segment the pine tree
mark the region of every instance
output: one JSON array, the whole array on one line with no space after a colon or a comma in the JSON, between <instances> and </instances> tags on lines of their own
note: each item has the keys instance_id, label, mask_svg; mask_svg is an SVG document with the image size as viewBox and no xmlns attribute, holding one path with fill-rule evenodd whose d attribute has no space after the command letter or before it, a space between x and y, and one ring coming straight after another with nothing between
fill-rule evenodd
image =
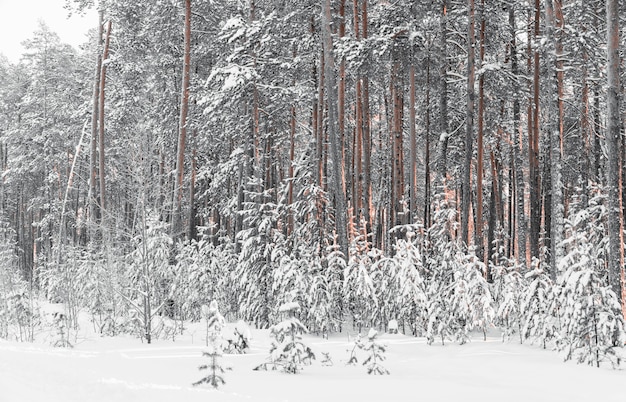
<instances>
[{"instance_id":1,"label":"pine tree","mask_svg":"<svg viewBox=\"0 0 626 402\"><path fill-rule=\"evenodd\" d=\"M527 285L527 283L519 271L517 266L514 261L511 261L512 265L499 267L493 270L495 272L494 279L494 293L496 297L497 312L496 315L497 323L503 330L502 335L503 339L510 339L516 332L519 336L520 344L524 340L522 328L523 322L523 298Z\"/></svg>"},{"instance_id":2,"label":"pine tree","mask_svg":"<svg viewBox=\"0 0 626 402\"><path fill-rule=\"evenodd\" d=\"M194 386L205 384L210 384L213 388L217 388L221 385L226 384L223 375L225 373L225 369L221 364L220 359L223 354L220 343L220 339L216 334L210 337L210 351L203 351L203 356L210 359L210 363L199 366L199 370L208 370L208 374L197 382L193 383Z\"/></svg>"},{"instance_id":3,"label":"pine tree","mask_svg":"<svg viewBox=\"0 0 626 402\"><path fill-rule=\"evenodd\" d=\"M548 344L558 336L558 324L556 310L559 307L554 303L555 299L553 283L545 272L539 269L535 269L526 274L525 278L529 283L524 292L522 309L524 323L522 329L524 339L531 339L532 342L539 342L543 348L547 348Z\"/></svg>"},{"instance_id":4,"label":"pine tree","mask_svg":"<svg viewBox=\"0 0 626 402\"><path fill-rule=\"evenodd\" d=\"M226 383L223 377L225 369L221 364L220 359L223 355L222 344L223 340L221 334L224 322L224 319L218 310L217 302L213 300L208 307L203 306L203 315L206 321L207 339L207 346L211 349L202 352L203 356L210 359L210 363L199 366L199 370L208 370L208 375L193 384L195 386L203 384L210 384L214 389Z\"/></svg>"},{"instance_id":5,"label":"pine tree","mask_svg":"<svg viewBox=\"0 0 626 402\"><path fill-rule=\"evenodd\" d=\"M573 359L580 363L585 363L599 367L602 362L609 361L614 368L620 366L626 335L619 299L610 287L603 284L599 275L593 269L583 268L590 262L583 257L578 264L574 264L562 276L556 284L562 288L559 296L561 300L563 333L558 346L565 354L565 360Z\"/></svg>"},{"instance_id":6,"label":"pine tree","mask_svg":"<svg viewBox=\"0 0 626 402\"><path fill-rule=\"evenodd\" d=\"M280 312L285 314L286 318L280 323L275 325L270 328L270 335L273 339L271 344L269 362L264 363L256 367L255 370L266 370L269 368L275 370L279 368L286 373L296 374L301 370L303 365L311 363L315 356L311 348L303 342L302 335L307 333L307 329L295 315L301 310L299 304L295 302L284 303L280 308Z\"/></svg>"},{"instance_id":7,"label":"pine tree","mask_svg":"<svg viewBox=\"0 0 626 402\"><path fill-rule=\"evenodd\" d=\"M370 354L362 364L367 367L368 374L382 375L391 373L381 365L381 362L385 360L386 346L378 342L378 332L372 328L367 335L367 340L362 344L361 349L362 349Z\"/></svg>"},{"instance_id":8,"label":"pine tree","mask_svg":"<svg viewBox=\"0 0 626 402\"><path fill-rule=\"evenodd\" d=\"M485 278L486 268L484 264L474 255L469 255L464 257L464 264L460 265L454 273L454 279L449 296L451 300L451 310L454 317L454 327L456 339L462 344L469 340L469 332L475 329L482 330L485 341L487 329L492 326L495 315L492 298L488 283Z\"/></svg>"},{"instance_id":9,"label":"pine tree","mask_svg":"<svg viewBox=\"0 0 626 402\"><path fill-rule=\"evenodd\" d=\"M556 297L558 301L561 330L557 345L558 349L565 353L565 360L573 359L580 363L585 363L599 367L602 362L607 361L615 367L620 365L621 358L619 350L624 350L626 335L619 299L609 284L605 283L600 273L604 267L604 261L599 258L594 250L597 246L587 241L586 230L579 230L578 226L573 225L570 230L570 235L567 241L570 251L562 261L559 268L564 273L559 277L555 289ZM585 224L584 220L577 223Z\"/></svg>"},{"instance_id":10,"label":"pine tree","mask_svg":"<svg viewBox=\"0 0 626 402\"><path fill-rule=\"evenodd\" d=\"M206 322L206 341L208 347L210 342L214 337L218 338L221 337L221 332L224 326L224 318L221 314L218 309L217 301L213 300L208 307L206 306L202 306L202 315Z\"/></svg>"},{"instance_id":11,"label":"pine tree","mask_svg":"<svg viewBox=\"0 0 626 402\"><path fill-rule=\"evenodd\" d=\"M236 324L233 333L232 337L226 339L228 345L227 350L228 353L234 353L243 354L247 352L250 346L251 337L250 330L246 323L240 319Z\"/></svg>"}]
</instances>

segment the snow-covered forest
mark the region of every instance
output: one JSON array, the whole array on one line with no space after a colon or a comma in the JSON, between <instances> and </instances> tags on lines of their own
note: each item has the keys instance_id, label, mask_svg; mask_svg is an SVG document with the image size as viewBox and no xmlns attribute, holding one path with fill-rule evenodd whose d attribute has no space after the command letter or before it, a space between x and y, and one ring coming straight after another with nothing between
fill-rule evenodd
<instances>
[{"instance_id":1,"label":"snow-covered forest","mask_svg":"<svg viewBox=\"0 0 626 402\"><path fill-rule=\"evenodd\" d=\"M67 0L70 13L97 6L99 18L81 50L65 44L43 23L25 44L26 51L19 63L0 58L0 341L47 342L54 346L73 347L87 322L96 337L132 336L146 345L183 335L189 327L207 324L203 371L205 384L221 386L217 363L223 356L220 328L239 322L271 338L271 359L257 367L297 373L314 357L307 341L361 333L360 347L370 353L368 371L387 375L385 352L376 332L397 331L436 347L502 335L502 341L558 351L564 360L617 369L625 354L624 193L625 160L622 48L626 45L626 4L613 0L321 0L155 0L149 1Z\"/></svg>"}]
</instances>

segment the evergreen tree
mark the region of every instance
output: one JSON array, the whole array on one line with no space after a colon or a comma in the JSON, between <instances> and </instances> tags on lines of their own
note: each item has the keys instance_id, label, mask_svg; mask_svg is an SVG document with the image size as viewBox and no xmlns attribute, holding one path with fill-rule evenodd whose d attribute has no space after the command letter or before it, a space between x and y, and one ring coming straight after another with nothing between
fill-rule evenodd
<instances>
[{"instance_id":1,"label":"evergreen tree","mask_svg":"<svg viewBox=\"0 0 626 402\"><path fill-rule=\"evenodd\" d=\"M596 246L587 240L586 220L575 220L573 226L568 223L569 235L566 242L569 252L561 262L560 270L564 273L558 279L555 288L561 330L557 344L557 348L565 353L565 360L573 359L580 363L585 363L599 367L601 362L608 361L615 367L619 366L621 359L620 350L624 350L626 335L619 299L601 274L604 267L604 260L597 258Z\"/></svg>"},{"instance_id":2,"label":"evergreen tree","mask_svg":"<svg viewBox=\"0 0 626 402\"><path fill-rule=\"evenodd\" d=\"M554 286L547 273L539 269L528 272L524 278L529 282L524 292L522 309L523 313L523 325L522 329L524 339L531 339L532 342L539 342L543 348L547 348L550 341L553 341L558 335L558 317L556 311L559 307L555 303Z\"/></svg>"},{"instance_id":3,"label":"evergreen tree","mask_svg":"<svg viewBox=\"0 0 626 402\"><path fill-rule=\"evenodd\" d=\"M590 262L582 256L579 263L573 265L562 275L557 284L561 289L559 296L561 307L562 334L559 340L558 348L565 352L565 360L574 360L580 363L585 363L599 367L602 362L610 362L614 368L620 365L626 339L626 333L620 305L617 297L610 286L605 285L599 276L593 269L584 268Z\"/></svg>"},{"instance_id":4,"label":"evergreen tree","mask_svg":"<svg viewBox=\"0 0 626 402\"><path fill-rule=\"evenodd\" d=\"M304 364L310 364L312 359L316 358L311 348L303 342L302 335L308 331L296 316L301 307L295 302L290 302L282 305L279 311L285 315L284 320L270 328L270 335L272 338L269 361L256 367L255 370L268 369L268 367L274 370L278 368L287 373L296 374L301 370Z\"/></svg>"},{"instance_id":5,"label":"evergreen tree","mask_svg":"<svg viewBox=\"0 0 626 402\"><path fill-rule=\"evenodd\" d=\"M368 355L362 364L367 367L368 374L382 375L391 373L381 365L381 362L385 360L386 345L379 343L378 337L378 332L371 328L367 336L367 340L362 344L361 349L368 353Z\"/></svg>"},{"instance_id":6,"label":"evergreen tree","mask_svg":"<svg viewBox=\"0 0 626 402\"><path fill-rule=\"evenodd\" d=\"M519 267L511 260L512 265L508 266L502 266L492 270L494 273L494 291L497 309L496 316L496 322L499 327L503 329L503 339L510 339L513 335L517 333L521 344L524 340L522 328L523 324L523 298L528 284L519 271Z\"/></svg>"},{"instance_id":7,"label":"evergreen tree","mask_svg":"<svg viewBox=\"0 0 626 402\"><path fill-rule=\"evenodd\" d=\"M213 340L212 338L220 338L222 330L224 326L224 318L219 311L217 302L214 299L209 306L202 306L202 313L203 317L206 322L206 341L208 346L209 342Z\"/></svg>"},{"instance_id":8,"label":"evergreen tree","mask_svg":"<svg viewBox=\"0 0 626 402\"><path fill-rule=\"evenodd\" d=\"M207 370L208 374L192 385L196 386L203 384L210 384L214 389L226 383L223 377L225 370L220 361L223 354L222 345L223 341L221 333L224 323L224 318L219 312L217 303L214 299L208 307L203 305L203 315L206 321L207 339L207 346L211 349L202 352L203 356L210 359L209 363L200 366L198 370Z\"/></svg>"}]
</instances>

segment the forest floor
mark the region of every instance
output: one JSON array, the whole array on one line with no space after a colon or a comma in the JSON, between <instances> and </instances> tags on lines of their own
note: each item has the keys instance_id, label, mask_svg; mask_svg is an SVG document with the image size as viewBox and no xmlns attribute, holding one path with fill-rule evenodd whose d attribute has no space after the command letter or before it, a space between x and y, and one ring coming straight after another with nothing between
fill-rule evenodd
<instances>
[{"instance_id":1,"label":"forest floor","mask_svg":"<svg viewBox=\"0 0 626 402\"><path fill-rule=\"evenodd\" d=\"M360 362L364 361L363 351L359 356L359 364L355 366L346 365L355 335L353 331L332 335L329 339L308 335L304 338L318 358L296 375L273 371L254 371L253 368L266 361L270 343L269 330L252 330L251 348L246 355L224 355L222 362L233 369L225 373L226 384L216 390L205 386L195 387L191 385L205 375L197 367L208 362L200 353L206 350L203 325L189 324L184 334L173 340L158 340L149 345L129 336L101 337L88 331L80 333L73 348L54 348L43 343L21 343L0 341L0 402L35 402L48 401L77 402L106 401L116 402L237 401L296 402L397 401L412 400L432 402L439 401L552 401L624 401L626 397L626 369L614 370L609 367L596 368L563 361L557 353L512 341L503 343L497 334L488 337L485 342L479 334L468 344L427 345L424 338L384 334L380 340L388 346L384 365L392 374L384 376L368 375ZM322 352L330 353L334 365L322 366Z\"/></svg>"}]
</instances>

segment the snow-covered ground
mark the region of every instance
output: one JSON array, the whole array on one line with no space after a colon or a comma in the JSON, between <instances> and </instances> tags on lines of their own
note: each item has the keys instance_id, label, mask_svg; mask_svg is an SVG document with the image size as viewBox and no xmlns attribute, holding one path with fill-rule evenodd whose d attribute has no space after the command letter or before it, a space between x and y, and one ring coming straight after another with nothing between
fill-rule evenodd
<instances>
[{"instance_id":1,"label":"snow-covered ground","mask_svg":"<svg viewBox=\"0 0 626 402\"><path fill-rule=\"evenodd\" d=\"M205 375L197 367L207 361L200 354L205 350L202 325L189 327L186 334L173 341L159 340L149 345L131 337L108 338L85 334L72 349L54 348L40 344L29 344L0 341L0 402L32 402L55 401L69 402L110 401L114 402L167 401L274 401L278 402L389 401L525 401L626 401L626 371L564 363L558 354L527 345L504 343L495 335L484 341L479 336L466 345L451 344L427 346L425 339L396 335L382 335L381 340L388 345L387 358L383 365L392 373L387 376L367 375L364 366L346 366L354 333L335 334L328 339L312 336L304 338L316 352L317 360L296 375L273 372L253 371L254 367L266 360L270 344L269 331L253 330L251 349L246 355L225 355L222 361L233 369L225 374L226 384L217 390L190 385ZM334 365L327 367L321 365L322 352L330 352Z\"/></svg>"}]
</instances>

